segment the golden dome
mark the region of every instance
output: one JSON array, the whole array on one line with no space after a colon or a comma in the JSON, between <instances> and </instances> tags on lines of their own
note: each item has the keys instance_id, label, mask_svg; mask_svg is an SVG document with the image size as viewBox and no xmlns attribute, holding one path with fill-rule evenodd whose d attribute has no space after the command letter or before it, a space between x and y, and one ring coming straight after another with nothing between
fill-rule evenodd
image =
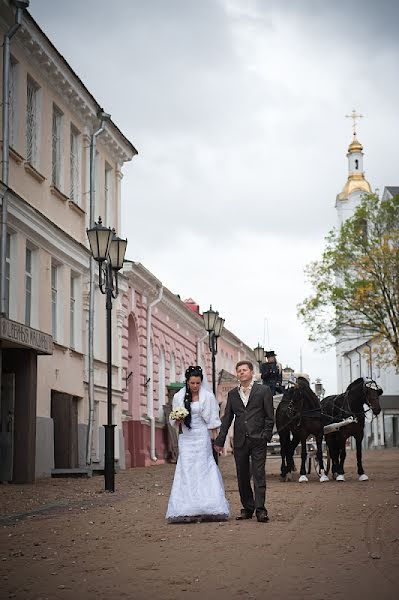
<instances>
[{"instance_id":1,"label":"golden dome","mask_svg":"<svg viewBox=\"0 0 399 600\"><path fill-rule=\"evenodd\" d=\"M364 176L364 173L354 173L350 174L342 192L336 197L340 200L344 200L348 198L353 192L359 191L365 193L371 193L372 191L370 185Z\"/></svg>"},{"instance_id":2,"label":"golden dome","mask_svg":"<svg viewBox=\"0 0 399 600\"><path fill-rule=\"evenodd\" d=\"M362 152L363 148L362 144L360 143L356 137L356 132L354 135L354 138L352 142L349 146L348 149L348 153L361 152Z\"/></svg>"}]
</instances>

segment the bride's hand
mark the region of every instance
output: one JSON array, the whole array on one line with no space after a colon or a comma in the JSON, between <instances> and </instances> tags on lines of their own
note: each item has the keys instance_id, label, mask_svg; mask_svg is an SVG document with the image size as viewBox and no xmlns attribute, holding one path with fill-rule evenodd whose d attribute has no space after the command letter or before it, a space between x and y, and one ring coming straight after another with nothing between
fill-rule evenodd
<instances>
[{"instance_id":1,"label":"bride's hand","mask_svg":"<svg viewBox=\"0 0 399 600\"><path fill-rule=\"evenodd\" d=\"M213 441L216 440L216 439L218 435L218 429L214 429L210 430L211 432L211 438Z\"/></svg>"}]
</instances>

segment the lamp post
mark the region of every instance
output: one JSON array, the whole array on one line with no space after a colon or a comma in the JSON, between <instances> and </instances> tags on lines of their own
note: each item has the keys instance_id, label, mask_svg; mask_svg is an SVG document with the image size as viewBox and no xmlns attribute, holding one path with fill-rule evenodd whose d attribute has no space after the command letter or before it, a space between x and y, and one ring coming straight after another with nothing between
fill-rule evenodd
<instances>
[{"instance_id":1,"label":"lamp post","mask_svg":"<svg viewBox=\"0 0 399 600\"><path fill-rule=\"evenodd\" d=\"M318 396L319 400L324 397L324 391L323 385L320 378L317 378L314 383L315 393Z\"/></svg>"},{"instance_id":2,"label":"lamp post","mask_svg":"<svg viewBox=\"0 0 399 600\"><path fill-rule=\"evenodd\" d=\"M209 335L209 347L212 358L212 384L213 392L216 398L216 365L217 343L217 339L221 334L223 330L225 319L219 316L218 311L214 311L211 305L209 310L203 313L204 324L205 328Z\"/></svg>"},{"instance_id":3,"label":"lamp post","mask_svg":"<svg viewBox=\"0 0 399 600\"><path fill-rule=\"evenodd\" d=\"M259 341L258 344L256 348L254 348L254 352L255 358L258 363L259 367L259 371L262 363L263 363L265 356L265 352L264 347L260 346Z\"/></svg>"},{"instance_id":4,"label":"lamp post","mask_svg":"<svg viewBox=\"0 0 399 600\"><path fill-rule=\"evenodd\" d=\"M99 266L99 289L106 297L106 328L107 350L107 422L105 426L105 450L104 467L105 491L115 492L114 444L115 436L112 412L112 302L118 295L118 271L122 268L127 245L127 241L116 236L115 230L102 225L101 217L99 217L98 223L94 223L94 227L86 230L92 255Z\"/></svg>"}]
</instances>

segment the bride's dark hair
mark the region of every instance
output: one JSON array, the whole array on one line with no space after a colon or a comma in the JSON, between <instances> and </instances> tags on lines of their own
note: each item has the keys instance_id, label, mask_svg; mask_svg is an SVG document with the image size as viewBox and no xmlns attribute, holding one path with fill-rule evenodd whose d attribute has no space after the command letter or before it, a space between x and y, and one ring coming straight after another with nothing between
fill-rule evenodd
<instances>
[{"instance_id":1,"label":"bride's dark hair","mask_svg":"<svg viewBox=\"0 0 399 600\"><path fill-rule=\"evenodd\" d=\"M191 426L191 410L192 394L189 385L189 380L192 376L199 377L203 382L203 378L202 367L198 366L189 366L185 372L186 386L186 391L184 399L184 406L189 413L184 419L184 423L190 430Z\"/></svg>"}]
</instances>

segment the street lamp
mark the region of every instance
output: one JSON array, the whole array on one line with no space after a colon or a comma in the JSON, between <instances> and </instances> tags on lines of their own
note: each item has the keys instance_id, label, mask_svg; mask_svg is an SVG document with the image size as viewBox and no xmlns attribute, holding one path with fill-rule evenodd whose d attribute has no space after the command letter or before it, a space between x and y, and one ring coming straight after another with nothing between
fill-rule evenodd
<instances>
[{"instance_id":1,"label":"street lamp","mask_svg":"<svg viewBox=\"0 0 399 600\"><path fill-rule=\"evenodd\" d=\"M314 384L315 392L315 393L318 397L320 400L324 395L324 391L323 385L320 378L317 378Z\"/></svg>"},{"instance_id":2,"label":"street lamp","mask_svg":"<svg viewBox=\"0 0 399 600\"><path fill-rule=\"evenodd\" d=\"M112 422L112 308L112 300L118 296L118 271L122 268L127 245L127 241L116 236L114 229L103 226L101 217L99 217L98 223L94 223L94 227L87 229L87 234L93 259L99 264L99 286L101 293L106 294L106 326L107 348L107 422L105 426L105 452L104 467L105 491L115 492L114 463L115 426Z\"/></svg>"},{"instance_id":3,"label":"street lamp","mask_svg":"<svg viewBox=\"0 0 399 600\"><path fill-rule=\"evenodd\" d=\"M213 310L211 305L209 310L204 312L203 315L204 325L206 330L209 334L209 348L211 352L212 358L212 384L213 392L216 398L216 369L217 339L221 334L223 330L225 319L221 318L218 312Z\"/></svg>"},{"instance_id":4,"label":"street lamp","mask_svg":"<svg viewBox=\"0 0 399 600\"><path fill-rule=\"evenodd\" d=\"M259 368L260 370L260 367L264 360L265 354L264 348L261 346L260 345L258 341L258 345L255 349L254 347L254 353L256 361L258 362Z\"/></svg>"}]
</instances>

